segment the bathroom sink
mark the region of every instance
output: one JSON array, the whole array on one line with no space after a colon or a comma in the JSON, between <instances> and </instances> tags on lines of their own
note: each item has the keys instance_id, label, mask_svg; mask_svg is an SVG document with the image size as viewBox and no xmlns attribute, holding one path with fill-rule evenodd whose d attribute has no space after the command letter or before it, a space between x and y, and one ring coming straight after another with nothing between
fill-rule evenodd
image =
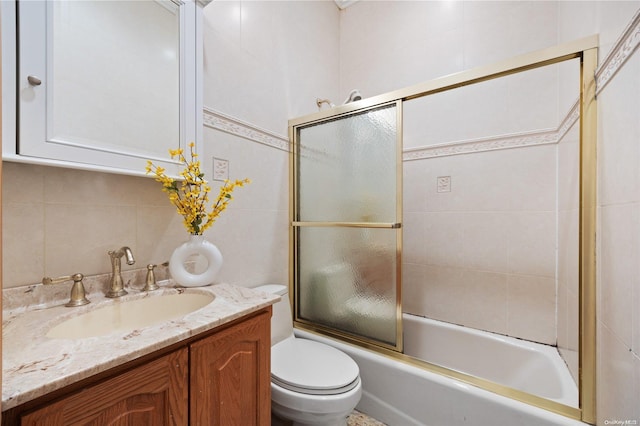
<instances>
[{"instance_id":1,"label":"bathroom sink","mask_svg":"<svg viewBox=\"0 0 640 426\"><path fill-rule=\"evenodd\" d=\"M187 292L178 294L166 294L136 299L115 301L111 304L93 309L68 319L50 329L46 336L50 338L67 339L78 339L105 335L115 332L126 332L162 323L178 318L202 308L212 302L216 296L208 293L194 293Z\"/></svg>"}]
</instances>

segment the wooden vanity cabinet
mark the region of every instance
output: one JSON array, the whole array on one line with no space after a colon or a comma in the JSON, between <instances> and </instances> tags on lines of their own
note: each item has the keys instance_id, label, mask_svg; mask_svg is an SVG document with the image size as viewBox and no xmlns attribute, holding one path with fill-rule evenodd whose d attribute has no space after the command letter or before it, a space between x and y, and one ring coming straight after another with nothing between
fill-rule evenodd
<instances>
[{"instance_id":1,"label":"wooden vanity cabinet","mask_svg":"<svg viewBox=\"0 0 640 426\"><path fill-rule=\"evenodd\" d=\"M270 348L270 315L266 313L191 344L190 349L191 364L190 385L191 392L190 411L193 426L253 426L270 425Z\"/></svg>"},{"instance_id":2,"label":"wooden vanity cabinet","mask_svg":"<svg viewBox=\"0 0 640 426\"><path fill-rule=\"evenodd\" d=\"M162 354L151 354L136 361L126 370L119 369L112 375L102 375L99 380L73 385L66 391L55 391L55 400L49 395L7 411L2 416L2 425L72 426L77 425L104 426L108 425L121 426L270 426L270 330L271 306L164 350Z\"/></svg>"},{"instance_id":3,"label":"wooden vanity cabinet","mask_svg":"<svg viewBox=\"0 0 640 426\"><path fill-rule=\"evenodd\" d=\"M122 426L147 425L188 426L188 414L186 408L188 401L188 350L183 348L129 371L78 392L21 417L21 426L117 425Z\"/></svg>"}]
</instances>

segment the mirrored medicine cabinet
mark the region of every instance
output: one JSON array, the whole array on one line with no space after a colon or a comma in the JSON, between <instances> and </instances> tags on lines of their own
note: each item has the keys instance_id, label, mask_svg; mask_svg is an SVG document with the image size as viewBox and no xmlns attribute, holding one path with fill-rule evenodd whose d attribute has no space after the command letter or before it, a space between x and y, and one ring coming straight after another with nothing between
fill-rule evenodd
<instances>
[{"instance_id":1,"label":"mirrored medicine cabinet","mask_svg":"<svg viewBox=\"0 0 640 426\"><path fill-rule=\"evenodd\" d=\"M202 40L201 31L202 7L206 2L167 0L105 2L51 1L18 1L2 2L3 88L9 96L3 100L5 113L3 131L3 160L139 175L143 175L148 158L177 176L178 165L168 157L168 150L186 146L191 141L199 144L202 139Z\"/></svg>"}]
</instances>

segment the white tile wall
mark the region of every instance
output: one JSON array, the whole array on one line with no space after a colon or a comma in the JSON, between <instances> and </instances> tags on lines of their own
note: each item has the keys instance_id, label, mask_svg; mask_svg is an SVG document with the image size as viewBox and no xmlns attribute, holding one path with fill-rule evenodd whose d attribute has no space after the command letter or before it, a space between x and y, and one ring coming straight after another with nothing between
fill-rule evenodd
<instances>
[{"instance_id":1,"label":"white tile wall","mask_svg":"<svg viewBox=\"0 0 640 426\"><path fill-rule=\"evenodd\" d=\"M578 350L579 346L578 323L578 303L579 231L578 227L579 221L579 127L576 123L559 143L558 148L558 230L557 241L558 247L557 270L557 290L558 300L557 309L558 347L561 354L568 366L574 380L578 383Z\"/></svg>"},{"instance_id":2,"label":"white tile wall","mask_svg":"<svg viewBox=\"0 0 640 426\"><path fill-rule=\"evenodd\" d=\"M640 112L640 87L637 76L640 72L640 63L636 54L615 77L613 81L604 90L606 95L603 101L599 103L599 118L601 124L598 129L599 136L602 146L599 152L599 168L600 184L599 201L603 205L640 200L640 146L637 142L640 138L640 128L637 124ZM623 101L611 103L608 99L620 99ZM608 146L604 145L604 141L610 141Z\"/></svg>"},{"instance_id":3,"label":"white tile wall","mask_svg":"<svg viewBox=\"0 0 640 426\"><path fill-rule=\"evenodd\" d=\"M508 314L507 319L508 329L507 334L530 340L553 345L556 341L556 320L555 316L556 306L556 285L555 278L521 275L508 275L508 291L507 304Z\"/></svg>"},{"instance_id":4,"label":"white tile wall","mask_svg":"<svg viewBox=\"0 0 640 426\"><path fill-rule=\"evenodd\" d=\"M598 304L597 347L597 407L598 425L609 424L616 420L640 421L640 366L638 352L640 347L638 305L640 290L639 274L640 233L638 229L640 198L639 152L640 128L640 82L637 77L640 72L640 59L637 50L601 92L598 97L598 240L597 267ZM615 41L640 8L640 2L563 2L559 2L560 42L599 32L601 48L598 54L601 60L607 55Z\"/></svg>"},{"instance_id":5,"label":"white tile wall","mask_svg":"<svg viewBox=\"0 0 640 426\"><path fill-rule=\"evenodd\" d=\"M404 311L479 328L555 344L556 340L555 321L556 231L556 146L544 146L468 154L405 162L404 216ZM451 176L452 192L437 193L437 176Z\"/></svg>"},{"instance_id":6,"label":"white tile wall","mask_svg":"<svg viewBox=\"0 0 640 426\"><path fill-rule=\"evenodd\" d=\"M204 9L204 46L205 52L204 105L257 126L287 136L287 119L317 111L316 98L331 98L336 105L347 95L338 92L339 59L339 10L332 2L322 1L295 2L289 1L232 1L228 2L213 2Z\"/></svg>"},{"instance_id":7,"label":"white tile wall","mask_svg":"<svg viewBox=\"0 0 640 426\"><path fill-rule=\"evenodd\" d=\"M558 42L565 42L599 33L600 39L600 46L598 54L600 62L606 57L623 30L640 7L640 2L636 0L622 1L612 1L603 0L599 1L575 1L568 2L562 1L558 2Z\"/></svg>"},{"instance_id":8,"label":"white tile wall","mask_svg":"<svg viewBox=\"0 0 640 426\"><path fill-rule=\"evenodd\" d=\"M334 3L322 1L290 2L235 1L231 2L212 2L205 10L205 81L204 102L205 106L260 128L287 137L287 119L317 111L316 98L328 98L338 104L339 46L339 12ZM205 158L218 157L228 159L230 179L249 177L253 183L243 188L211 234L225 256L225 266L220 275L221 280L249 286L270 282L288 283L288 153L280 150L210 128L205 128Z\"/></svg>"},{"instance_id":9,"label":"white tile wall","mask_svg":"<svg viewBox=\"0 0 640 426\"><path fill-rule=\"evenodd\" d=\"M596 379L598 384L597 401L597 407L598 425L604 425L616 420L627 420L634 421L640 418L638 399L640 388L638 388L638 378L639 366L637 353L630 351L626 344L619 340L615 333L602 323L598 329L598 336L599 342L597 355L599 360Z\"/></svg>"},{"instance_id":10,"label":"white tile wall","mask_svg":"<svg viewBox=\"0 0 640 426\"><path fill-rule=\"evenodd\" d=\"M600 321L607 325L622 343L631 349L633 331L632 312L637 308L633 304L633 292L640 287L640 266L637 261L640 257L640 209L638 203L601 206L600 211L601 230L600 293Z\"/></svg>"},{"instance_id":11,"label":"white tile wall","mask_svg":"<svg viewBox=\"0 0 640 426\"><path fill-rule=\"evenodd\" d=\"M404 279L407 308L424 315L432 313L442 319L555 344L556 208L556 146L478 153L406 162L404 179L405 235L404 255L409 277ZM477 66L556 44L557 36L557 5L553 3L534 4L530 2L412 2L410 8L384 2L362 2L349 9L342 17L342 91L354 84L369 95L424 81L439 74L429 74L434 70L456 71ZM558 68L554 67L496 80L410 101L405 104L404 134L405 148L417 147L532 130L555 128L566 111L559 111ZM403 14L408 25L398 28L390 38L368 30L356 35L356 29L365 28L383 14L391 24ZM431 39L435 34L426 23L438 21L448 37L439 37L435 55L409 55L423 45L423 38ZM476 286L457 282L464 277L474 284L487 274L503 284L501 297L482 295ZM451 292L451 286L433 282L434 277L468 287L458 302L449 293L435 296L437 292ZM452 305L449 312L438 303L416 304L411 295L428 291L431 300L447 299ZM546 278L543 302L530 297L528 281ZM452 192L437 193L435 184L438 176L451 176ZM438 268L436 274L418 273L420 264ZM471 304L464 294L472 294L484 304ZM397 68L414 70L414 80ZM516 295L523 296L529 302L520 307ZM536 315L546 315L546 320L525 320ZM405 47L399 50L396 41L400 37ZM424 277L424 282L411 282L415 276ZM367 33L367 44L363 48L362 35ZM512 309L507 311L508 293ZM577 99L577 85L571 93ZM495 315L504 307L503 315Z\"/></svg>"},{"instance_id":12,"label":"white tile wall","mask_svg":"<svg viewBox=\"0 0 640 426\"><path fill-rule=\"evenodd\" d=\"M494 2L451 2L447 1L393 2L383 2L364 1L355 4L342 12L340 28L341 40L341 71L340 92L346 94L351 88L358 87L365 97L375 95L449 74L557 44L556 2L520 2L516 1Z\"/></svg>"},{"instance_id":13,"label":"white tile wall","mask_svg":"<svg viewBox=\"0 0 640 426\"><path fill-rule=\"evenodd\" d=\"M415 273L403 277L404 288L408 291L406 311L479 328L555 344L556 190L556 147L544 146L459 155L404 162L404 192L405 222L404 261L413 265L404 265L414 271L417 264L449 267L436 274L421 274L424 281L414 282ZM517 130L511 117L522 103L516 83L531 82L530 92L555 80L556 73L552 70L502 82L490 82L476 88L468 88L408 102L405 108L404 136L409 146L420 146L482 136L490 136ZM549 94L537 99L546 99L519 124L557 126L557 96ZM553 300L550 305L532 299L527 292L518 291L531 276L550 277L552 293L543 292ZM450 282L452 278L467 290L458 297L452 297L451 286L432 281L443 278ZM436 184L438 176L451 176L452 192L438 193ZM429 296L421 307L412 299L414 292L427 291ZM509 84L513 95L511 109L507 108ZM489 278L496 279L492 285L478 286L478 282L485 282ZM504 100L491 109L493 97ZM523 306L516 298L524 295L527 302ZM537 315L545 315L545 320L531 320ZM520 131L536 127L519 127ZM441 305L444 299L450 305ZM557 92L555 83L550 86Z\"/></svg>"},{"instance_id":14,"label":"white tile wall","mask_svg":"<svg viewBox=\"0 0 640 426\"><path fill-rule=\"evenodd\" d=\"M205 132L205 157L217 155L230 159L230 179L251 178L251 184L238 189L231 204L212 229L211 238L219 247L225 257L225 265L220 274L220 280L250 286L266 282L288 283L288 154L283 151L207 128Z\"/></svg>"},{"instance_id":15,"label":"white tile wall","mask_svg":"<svg viewBox=\"0 0 640 426\"><path fill-rule=\"evenodd\" d=\"M186 239L181 220L160 189L160 184L151 179L13 163L4 163L3 168L3 286L10 287L40 282L43 276L67 275L78 272L88 275L110 272L110 263L107 252L128 244L132 249L137 263L132 267L123 264L123 269L142 268L148 263L160 263L168 260L170 253L182 239Z\"/></svg>"}]
</instances>

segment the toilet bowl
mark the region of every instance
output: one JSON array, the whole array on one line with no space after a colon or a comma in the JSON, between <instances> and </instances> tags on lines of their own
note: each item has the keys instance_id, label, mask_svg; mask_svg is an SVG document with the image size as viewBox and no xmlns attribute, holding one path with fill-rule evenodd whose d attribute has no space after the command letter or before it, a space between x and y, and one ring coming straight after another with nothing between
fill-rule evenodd
<instances>
[{"instance_id":1,"label":"toilet bowl","mask_svg":"<svg viewBox=\"0 0 640 426\"><path fill-rule=\"evenodd\" d=\"M296 338L293 333L293 325L290 306L286 286L272 284L254 288L257 290L280 295L282 299L273 306L271 350L271 386L272 414L276 416L272 424L278 424L278 418L293 422L294 426L310 425L327 426L346 426L346 419L361 399L362 388L358 367L354 360L341 351L328 345L306 339Z\"/></svg>"}]
</instances>

